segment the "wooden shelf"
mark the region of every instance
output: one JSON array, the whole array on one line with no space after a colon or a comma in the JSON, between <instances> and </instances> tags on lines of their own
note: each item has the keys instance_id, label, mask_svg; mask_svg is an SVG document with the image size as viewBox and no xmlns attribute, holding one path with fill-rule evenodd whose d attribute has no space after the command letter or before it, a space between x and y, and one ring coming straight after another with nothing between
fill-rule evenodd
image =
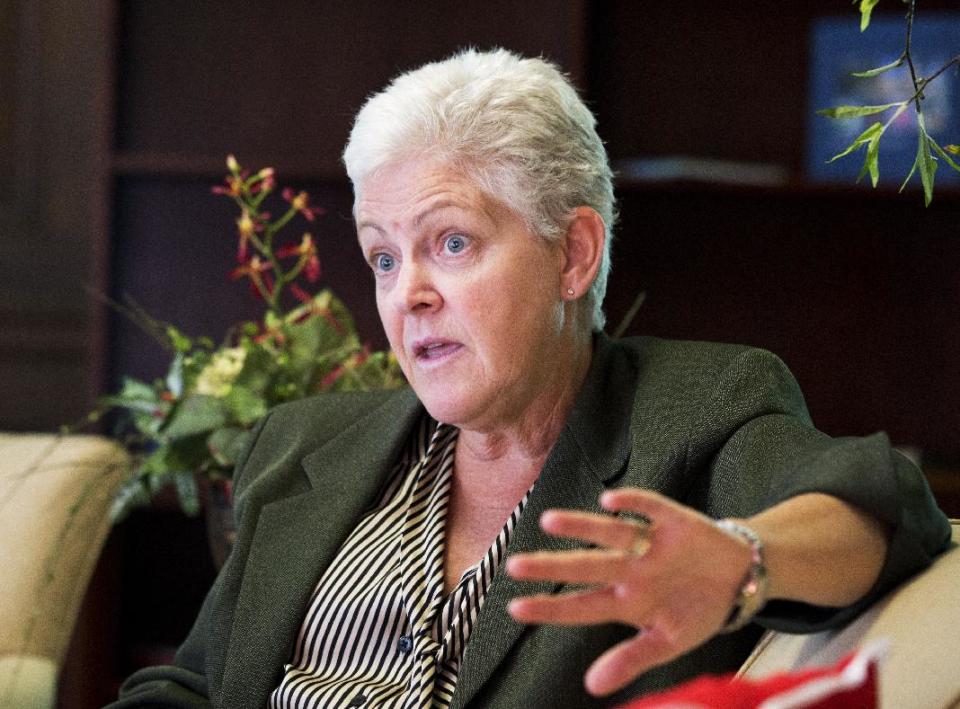
<instances>
[{"instance_id":1,"label":"wooden shelf","mask_svg":"<svg viewBox=\"0 0 960 709\"><path fill-rule=\"evenodd\" d=\"M911 187L902 192L893 184L872 187L850 183L814 183L799 177L792 177L784 184L761 184L727 183L693 179L639 179L619 176L614 182L618 193L708 193L763 196L768 195L803 198L830 198L853 201L892 200L908 205L913 204L923 208L922 194L919 187ZM170 153L120 152L112 157L112 171L115 176L137 178L206 179L217 181L226 174L225 157ZM288 155L241 157L244 165L254 169L269 166L276 168L282 180L319 182L345 186L349 183L342 165L324 165L304 156ZM942 203L960 204L960 185L936 185L932 207Z\"/></svg>"},{"instance_id":2,"label":"wooden shelf","mask_svg":"<svg viewBox=\"0 0 960 709\"><path fill-rule=\"evenodd\" d=\"M814 183L801 178L792 178L784 184L761 185L712 182L692 179L642 180L627 178L618 178L615 182L616 192L621 193L689 193L693 194L704 193L747 195L754 196L771 195L802 198L831 198L853 201L883 200L900 202L905 205L914 204L923 210L923 197L919 188L908 188L901 193L896 185L880 185L876 188L854 184L832 183ZM950 185L935 186L931 209L942 203L953 204L960 203L960 186Z\"/></svg>"},{"instance_id":3,"label":"wooden shelf","mask_svg":"<svg viewBox=\"0 0 960 709\"><path fill-rule=\"evenodd\" d=\"M120 152L112 156L112 170L114 175L120 177L154 177L175 179L192 178L219 180L227 173L224 156L210 156L176 153ZM281 179L342 184L347 184L347 177L341 165L327 165L304 156L288 155L250 156L238 155L242 165L255 170L270 166L277 170Z\"/></svg>"}]
</instances>

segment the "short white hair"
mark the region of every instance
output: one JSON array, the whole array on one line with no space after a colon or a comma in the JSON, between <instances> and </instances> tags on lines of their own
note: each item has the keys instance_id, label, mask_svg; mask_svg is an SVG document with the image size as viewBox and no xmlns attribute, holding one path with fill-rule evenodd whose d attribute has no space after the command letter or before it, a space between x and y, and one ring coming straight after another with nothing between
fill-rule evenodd
<instances>
[{"instance_id":1,"label":"short white hair","mask_svg":"<svg viewBox=\"0 0 960 709\"><path fill-rule=\"evenodd\" d=\"M558 240L566 230L577 207L585 205L597 211L605 223L606 239L600 267L586 299L592 310L592 328L601 331L606 321L602 308L610 266L612 231L616 217L611 171L604 146L596 131L596 120L571 83L555 65L541 58L524 58L503 49L481 52L471 49L397 76L385 89L369 98L357 115L342 158L353 186L356 208L365 179L380 168L425 154L466 174L487 194L501 201L521 215L531 231L549 240Z\"/></svg>"}]
</instances>

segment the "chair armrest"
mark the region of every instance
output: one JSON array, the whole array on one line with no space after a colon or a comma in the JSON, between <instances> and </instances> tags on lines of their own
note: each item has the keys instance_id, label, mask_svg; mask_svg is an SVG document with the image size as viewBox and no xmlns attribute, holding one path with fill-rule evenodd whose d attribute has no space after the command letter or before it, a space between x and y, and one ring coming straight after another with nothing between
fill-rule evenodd
<instances>
[{"instance_id":1,"label":"chair armrest","mask_svg":"<svg viewBox=\"0 0 960 709\"><path fill-rule=\"evenodd\" d=\"M0 600L0 656L49 658L57 668L62 663L85 590L110 527L108 509L127 468L128 456L116 443L98 436L61 436L41 434L0 434L0 567L4 578Z\"/></svg>"},{"instance_id":2,"label":"chair armrest","mask_svg":"<svg viewBox=\"0 0 960 709\"><path fill-rule=\"evenodd\" d=\"M874 639L889 638L891 650L880 669L880 706L901 709L954 706L960 699L960 634L956 630L960 622L960 523L952 520L954 546L939 556L931 567L892 591L844 628L808 635L792 635L775 632L766 633L739 671L743 676L758 678L777 672L833 664L848 653Z\"/></svg>"},{"instance_id":3,"label":"chair armrest","mask_svg":"<svg viewBox=\"0 0 960 709\"><path fill-rule=\"evenodd\" d=\"M58 667L54 661L45 657L8 655L0 657L0 709L53 709L56 705L56 696L58 673Z\"/></svg>"}]
</instances>

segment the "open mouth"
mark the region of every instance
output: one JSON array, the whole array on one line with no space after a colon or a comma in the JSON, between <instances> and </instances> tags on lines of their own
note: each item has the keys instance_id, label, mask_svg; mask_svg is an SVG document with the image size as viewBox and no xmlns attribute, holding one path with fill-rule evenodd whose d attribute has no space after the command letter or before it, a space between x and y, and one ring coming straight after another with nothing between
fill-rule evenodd
<instances>
[{"instance_id":1,"label":"open mouth","mask_svg":"<svg viewBox=\"0 0 960 709\"><path fill-rule=\"evenodd\" d=\"M441 359L460 349L461 345L455 342L435 340L418 343L414 346L414 353L417 360L428 361L432 361Z\"/></svg>"}]
</instances>

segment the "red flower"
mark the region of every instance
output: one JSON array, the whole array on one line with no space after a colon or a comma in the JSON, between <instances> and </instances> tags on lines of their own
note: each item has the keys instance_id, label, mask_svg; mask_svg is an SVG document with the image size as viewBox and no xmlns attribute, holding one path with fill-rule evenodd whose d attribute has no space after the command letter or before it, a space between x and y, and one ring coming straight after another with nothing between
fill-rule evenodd
<instances>
[{"instance_id":1,"label":"red flower","mask_svg":"<svg viewBox=\"0 0 960 709\"><path fill-rule=\"evenodd\" d=\"M236 220L239 236L239 241L237 253L237 261L241 263L247 261L249 239L258 229L257 225L246 209L244 209L240 218Z\"/></svg>"},{"instance_id":2,"label":"red flower","mask_svg":"<svg viewBox=\"0 0 960 709\"><path fill-rule=\"evenodd\" d=\"M215 194L222 194L234 197L240 196L243 191L244 185L247 175L245 172L241 172L241 169L234 155L231 154L227 156L226 165L230 173L224 180L224 186L216 186L210 189Z\"/></svg>"},{"instance_id":3,"label":"red flower","mask_svg":"<svg viewBox=\"0 0 960 709\"><path fill-rule=\"evenodd\" d=\"M251 289L255 296L261 298L265 298L273 293L273 283L272 279L267 272L272 268L272 264L262 262L258 256L253 256L250 260L240 265L230 273L230 278L234 280L244 277L248 277L251 282Z\"/></svg>"},{"instance_id":4,"label":"red flower","mask_svg":"<svg viewBox=\"0 0 960 709\"><path fill-rule=\"evenodd\" d=\"M315 251L308 259L305 265L305 274L307 278L311 283L315 282L319 279L321 271L320 261Z\"/></svg>"},{"instance_id":5,"label":"red flower","mask_svg":"<svg viewBox=\"0 0 960 709\"><path fill-rule=\"evenodd\" d=\"M259 214L251 214L247 209L243 209L241 217L236 220L239 235L239 239L237 253L237 262L242 263L247 260L248 254L248 245L251 238L255 233L263 232L270 215L266 212Z\"/></svg>"},{"instance_id":6,"label":"red flower","mask_svg":"<svg viewBox=\"0 0 960 709\"><path fill-rule=\"evenodd\" d=\"M224 185L217 185L211 188L211 193L236 197L241 194L243 184L243 180L238 176L227 176L224 180Z\"/></svg>"},{"instance_id":7,"label":"red flower","mask_svg":"<svg viewBox=\"0 0 960 709\"><path fill-rule=\"evenodd\" d=\"M314 221L315 217L324 213L324 209L317 207L312 207L308 206L309 198L308 192L302 191L295 194L291 188L285 188L282 194L284 199L290 203L292 207L305 217L308 221Z\"/></svg>"},{"instance_id":8,"label":"red flower","mask_svg":"<svg viewBox=\"0 0 960 709\"><path fill-rule=\"evenodd\" d=\"M317 252L316 247L311 234L305 233L299 246L287 245L278 248L275 255L279 258L287 258L293 256L297 256L301 259L297 267L302 269L307 278L311 283L315 282L319 279L321 271L321 267Z\"/></svg>"},{"instance_id":9,"label":"red flower","mask_svg":"<svg viewBox=\"0 0 960 709\"><path fill-rule=\"evenodd\" d=\"M303 303L308 303L312 301L312 296L295 283L290 286L292 293L296 299Z\"/></svg>"},{"instance_id":10,"label":"red flower","mask_svg":"<svg viewBox=\"0 0 960 709\"><path fill-rule=\"evenodd\" d=\"M361 351L352 355L349 359L333 368L321 381L320 385L321 389L327 389L337 382L347 371L352 370L362 365L370 357L370 348L366 343Z\"/></svg>"},{"instance_id":11,"label":"red flower","mask_svg":"<svg viewBox=\"0 0 960 709\"><path fill-rule=\"evenodd\" d=\"M338 365L321 380L320 386L321 390L331 387L343 374L345 370L342 365Z\"/></svg>"},{"instance_id":12,"label":"red flower","mask_svg":"<svg viewBox=\"0 0 960 709\"><path fill-rule=\"evenodd\" d=\"M261 344L269 340L273 340L278 344L283 344L287 338L279 327L270 328L265 327L263 331L255 336L253 340L256 344Z\"/></svg>"},{"instance_id":13,"label":"red flower","mask_svg":"<svg viewBox=\"0 0 960 709\"><path fill-rule=\"evenodd\" d=\"M250 187L251 194L256 194L260 192L270 192L274 189L276 184L275 177L275 169L268 167L259 171L256 176L256 179Z\"/></svg>"}]
</instances>

